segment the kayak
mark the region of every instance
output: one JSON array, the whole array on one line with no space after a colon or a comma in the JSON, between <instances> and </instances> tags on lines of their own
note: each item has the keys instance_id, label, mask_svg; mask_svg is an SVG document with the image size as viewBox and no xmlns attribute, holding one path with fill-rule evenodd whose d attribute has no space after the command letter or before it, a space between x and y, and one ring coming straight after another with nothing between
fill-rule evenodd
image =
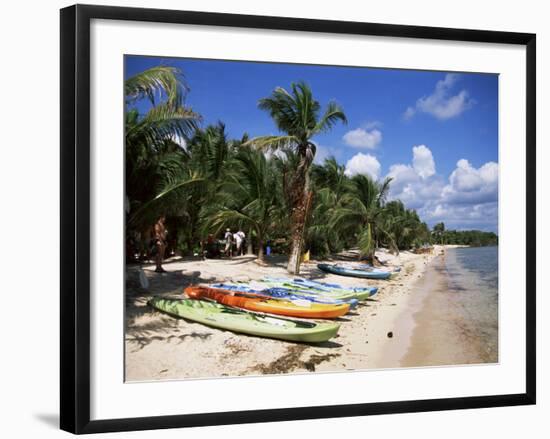
<instances>
[{"instance_id":1,"label":"kayak","mask_svg":"<svg viewBox=\"0 0 550 439\"><path fill-rule=\"evenodd\" d=\"M321 296L327 296L336 299L345 301L354 299L357 300L363 300L369 297L371 293L367 292L334 291L323 291L314 288L297 285L290 282L284 282L264 281L268 287L273 288L285 288L290 290L300 295L304 290L311 294Z\"/></svg>"},{"instance_id":2,"label":"kayak","mask_svg":"<svg viewBox=\"0 0 550 439\"><path fill-rule=\"evenodd\" d=\"M377 268L370 264L359 264L358 263L357 268L361 269L365 269L369 270L372 269L376 269L380 271L388 271L397 273L401 271L401 267L400 266L396 267L383 267L387 269L385 270L381 269L377 269Z\"/></svg>"},{"instance_id":3,"label":"kayak","mask_svg":"<svg viewBox=\"0 0 550 439\"><path fill-rule=\"evenodd\" d=\"M216 303L198 300L182 299L177 300L154 297L147 303L151 306L170 315L183 318L215 328L262 337L272 338L290 341L315 343L327 341L337 335L340 324L331 322L322 322L294 320L262 315L257 313L249 312L232 308Z\"/></svg>"},{"instance_id":4,"label":"kayak","mask_svg":"<svg viewBox=\"0 0 550 439\"><path fill-rule=\"evenodd\" d=\"M259 312L283 315L293 317L318 318L336 318L345 315L349 310L349 304L339 304L335 305L315 303L305 300L285 301L287 300L276 300L246 293L241 293L228 290L216 289L205 286L189 286L184 291L190 299L210 299L222 304Z\"/></svg>"},{"instance_id":5,"label":"kayak","mask_svg":"<svg viewBox=\"0 0 550 439\"><path fill-rule=\"evenodd\" d=\"M326 264L318 264L318 268L323 271L326 272L339 275L346 276L371 279L387 279L391 276L391 272L373 269L371 270L361 270L352 268L348 268L334 265Z\"/></svg>"},{"instance_id":6,"label":"kayak","mask_svg":"<svg viewBox=\"0 0 550 439\"><path fill-rule=\"evenodd\" d=\"M266 279L262 280L270 287L279 287L288 288L294 291L307 291L313 294L328 296L336 299L345 300L356 299L360 301L366 299L376 293L377 289L370 288L362 290L357 289L353 290L349 289L329 287L323 289L318 286L311 286L301 283L297 283L291 280L282 278L284 279Z\"/></svg>"},{"instance_id":7,"label":"kayak","mask_svg":"<svg viewBox=\"0 0 550 439\"><path fill-rule=\"evenodd\" d=\"M356 308L358 301L357 299L342 300L321 295L306 291L294 291L288 288L280 287L262 288L261 286L240 284L228 284L220 283L218 284L209 285L212 288L217 288L244 293L248 293L260 295L269 298L292 301L301 300L306 300L311 302L327 304L343 304L347 303L351 309Z\"/></svg>"},{"instance_id":8,"label":"kayak","mask_svg":"<svg viewBox=\"0 0 550 439\"><path fill-rule=\"evenodd\" d=\"M352 291L358 293L363 293L368 292L369 296L373 296L378 292L378 288L373 286L361 287L355 287L357 286L351 287L343 286L339 284L331 283L326 283L310 280L300 279L296 279L295 282L302 283L306 283L310 284L313 288L317 288L322 290L325 289L341 290L346 291Z\"/></svg>"},{"instance_id":9,"label":"kayak","mask_svg":"<svg viewBox=\"0 0 550 439\"><path fill-rule=\"evenodd\" d=\"M300 278L276 278L266 277L263 281L277 284L279 283L284 285L318 291L321 294L355 294L359 300L375 295L378 291L378 288L369 286L365 287L347 286L343 286L339 284L322 282Z\"/></svg>"}]
</instances>

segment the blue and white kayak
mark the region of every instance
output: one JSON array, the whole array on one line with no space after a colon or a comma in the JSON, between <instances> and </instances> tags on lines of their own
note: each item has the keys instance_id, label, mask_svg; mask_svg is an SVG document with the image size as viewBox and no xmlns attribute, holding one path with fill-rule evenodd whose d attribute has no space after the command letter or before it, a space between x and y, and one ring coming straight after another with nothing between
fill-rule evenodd
<instances>
[{"instance_id":1,"label":"blue and white kayak","mask_svg":"<svg viewBox=\"0 0 550 439\"><path fill-rule=\"evenodd\" d=\"M358 264L356 267L360 269L368 269L366 270L373 269L377 269L370 264ZM387 267L388 269L382 270L384 269L379 269L377 270L384 271L388 271L399 272L401 271L401 267L393 267L393 269L389 269L391 267Z\"/></svg>"},{"instance_id":2,"label":"blue and white kayak","mask_svg":"<svg viewBox=\"0 0 550 439\"><path fill-rule=\"evenodd\" d=\"M231 284L219 283L217 284L210 285L211 288L216 288L238 292L256 294L267 296L276 299L281 299L290 301L303 300L311 302L336 305L341 304L346 304L350 305L350 309L356 307L358 303L358 299L352 299L340 300L306 291L297 291L282 287L260 288L253 288L243 284Z\"/></svg>"},{"instance_id":3,"label":"blue and white kayak","mask_svg":"<svg viewBox=\"0 0 550 439\"><path fill-rule=\"evenodd\" d=\"M327 264L317 264L318 268L323 271L334 274L353 277L371 279L388 279L392 274L392 272L374 269L363 269L363 270L351 268L343 267L335 265Z\"/></svg>"},{"instance_id":4,"label":"blue and white kayak","mask_svg":"<svg viewBox=\"0 0 550 439\"><path fill-rule=\"evenodd\" d=\"M321 282L302 278L285 278L265 277L264 281L268 282L286 284L290 284L299 287L303 287L328 293L335 292L364 293L369 293L369 296L373 296L377 293L378 289L377 287L369 286L364 287L352 286L347 286L334 283Z\"/></svg>"}]
</instances>

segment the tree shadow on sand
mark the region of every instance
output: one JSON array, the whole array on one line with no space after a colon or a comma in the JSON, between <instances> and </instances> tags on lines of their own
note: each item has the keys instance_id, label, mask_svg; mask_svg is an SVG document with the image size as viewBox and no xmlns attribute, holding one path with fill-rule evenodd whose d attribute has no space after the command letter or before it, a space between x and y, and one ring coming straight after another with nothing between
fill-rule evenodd
<instances>
[{"instance_id":1,"label":"tree shadow on sand","mask_svg":"<svg viewBox=\"0 0 550 439\"><path fill-rule=\"evenodd\" d=\"M145 272L149 282L149 289L144 289L139 285L139 267L128 267L125 296L125 339L130 342L136 343L138 348L142 349L153 341L177 341L182 342L188 337L206 340L211 336L213 332L200 332L194 331L180 335L180 319L175 319L154 309L147 304L148 300L154 296L158 296L167 298L171 297L181 299L183 295L183 289L191 284L212 282L214 278L202 278L199 272L166 271L166 273L158 274L147 270ZM146 316L151 318L145 321Z\"/></svg>"}]
</instances>

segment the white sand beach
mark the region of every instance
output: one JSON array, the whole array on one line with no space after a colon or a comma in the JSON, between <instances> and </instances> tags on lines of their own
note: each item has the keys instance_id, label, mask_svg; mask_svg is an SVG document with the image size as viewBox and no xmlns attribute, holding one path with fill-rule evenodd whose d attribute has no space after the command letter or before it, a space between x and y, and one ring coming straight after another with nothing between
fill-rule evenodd
<instances>
[{"instance_id":1,"label":"white sand beach","mask_svg":"<svg viewBox=\"0 0 550 439\"><path fill-rule=\"evenodd\" d=\"M318 260L302 264L301 277L349 285L361 286L370 285L379 287L379 293L361 304L341 319L341 327L337 336L328 342L315 345L302 344L248 336L220 330L166 315L152 309L146 303L151 296L181 297L183 288L191 284L225 281L242 281L259 280L266 275L287 276L285 259L276 257L268 258L266 265L259 265L253 256L243 256L232 259L198 260L183 259L167 261L165 274L154 273L152 265L143 267L150 284L148 290L141 289L138 282L128 281L126 315L126 381L133 381L216 377L323 371L339 371L378 368L399 367L409 349L416 324L414 318L422 301L414 296L414 285L421 281L429 264L444 253L444 247L436 245L432 254L416 254L404 251L395 256L383 250L376 253L379 259L390 266L402 266L401 273L387 281L366 280L326 274L317 268ZM129 268L128 279L135 279L138 267ZM342 257L353 257L352 253Z\"/></svg>"}]
</instances>

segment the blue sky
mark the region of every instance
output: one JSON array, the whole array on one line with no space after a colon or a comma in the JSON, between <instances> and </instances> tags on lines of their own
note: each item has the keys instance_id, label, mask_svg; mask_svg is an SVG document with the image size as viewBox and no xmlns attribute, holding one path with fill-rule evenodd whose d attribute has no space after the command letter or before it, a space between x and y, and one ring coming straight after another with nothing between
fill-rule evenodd
<instances>
[{"instance_id":1,"label":"blue sky","mask_svg":"<svg viewBox=\"0 0 550 439\"><path fill-rule=\"evenodd\" d=\"M367 173L376 178L394 177L390 198L401 198L408 207L417 209L422 219L431 225L443 220L448 228L467 229L473 228L497 231L498 213L498 76L490 74L455 73L346 67L281 64L127 56L125 60L126 78L153 66L166 65L180 68L190 89L185 103L203 116L205 125L223 120L230 137L240 138L245 132L252 136L276 134L277 130L270 117L256 106L259 98L268 96L276 86L288 88L292 82L303 80L311 86L315 97L324 107L332 99L342 106L348 119L348 125L339 124L330 132L313 138L318 146L317 163L332 154L345 166L348 174ZM147 102L142 102L139 110L146 111Z\"/></svg>"}]
</instances>

